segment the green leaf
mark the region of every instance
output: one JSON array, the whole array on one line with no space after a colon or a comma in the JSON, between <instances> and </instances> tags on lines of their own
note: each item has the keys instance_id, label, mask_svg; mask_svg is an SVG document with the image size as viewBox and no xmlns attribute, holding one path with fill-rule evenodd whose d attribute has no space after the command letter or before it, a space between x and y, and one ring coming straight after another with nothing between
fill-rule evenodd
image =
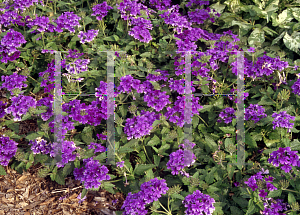
<instances>
[{"instance_id":1,"label":"green leaf","mask_svg":"<svg viewBox=\"0 0 300 215\"><path fill-rule=\"evenodd\" d=\"M277 19L272 17L272 19L273 23L272 23L275 27L279 25L283 25L290 22L293 18L293 16L292 12L289 8L284 10L278 15Z\"/></svg>"},{"instance_id":2,"label":"green leaf","mask_svg":"<svg viewBox=\"0 0 300 215\"><path fill-rule=\"evenodd\" d=\"M217 3L210 5L210 8L214 9L220 14L222 14L223 10L225 9L226 5L222 4L219 3L221 2L217 2Z\"/></svg>"},{"instance_id":3,"label":"green leaf","mask_svg":"<svg viewBox=\"0 0 300 215\"><path fill-rule=\"evenodd\" d=\"M159 144L160 142L160 138L158 136L154 135L152 139L146 144L149 146L155 146Z\"/></svg>"},{"instance_id":4,"label":"green leaf","mask_svg":"<svg viewBox=\"0 0 300 215\"><path fill-rule=\"evenodd\" d=\"M7 174L5 170L1 164L0 166L0 175L6 175Z\"/></svg>"},{"instance_id":5,"label":"green leaf","mask_svg":"<svg viewBox=\"0 0 300 215\"><path fill-rule=\"evenodd\" d=\"M278 41L282 39L286 32L287 31L283 31L278 37L273 40L271 46L272 46L278 42Z\"/></svg>"},{"instance_id":6,"label":"green leaf","mask_svg":"<svg viewBox=\"0 0 300 215\"><path fill-rule=\"evenodd\" d=\"M156 165L152 164L137 164L135 168L134 173L138 174L136 175L141 175L148 170L156 167Z\"/></svg>"},{"instance_id":7,"label":"green leaf","mask_svg":"<svg viewBox=\"0 0 300 215\"><path fill-rule=\"evenodd\" d=\"M235 128L233 127L220 127L220 128L224 133L228 133L233 134L235 133Z\"/></svg>"},{"instance_id":8,"label":"green leaf","mask_svg":"<svg viewBox=\"0 0 300 215\"><path fill-rule=\"evenodd\" d=\"M249 133L246 133L245 136L245 141L247 145L251 148L256 148L257 147L257 143L256 142Z\"/></svg>"},{"instance_id":9,"label":"green leaf","mask_svg":"<svg viewBox=\"0 0 300 215\"><path fill-rule=\"evenodd\" d=\"M278 197L281 196L282 191L283 190L280 189L271 191L270 192L267 197L270 198Z\"/></svg>"},{"instance_id":10,"label":"green leaf","mask_svg":"<svg viewBox=\"0 0 300 215\"><path fill-rule=\"evenodd\" d=\"M144 57L148 58L151 57L151 52L145 52L139 56Z\"/></svg>"},{"instance_id":11,"label":"green leaf","mask_svg":"<svg viewBox=\"0 0 300 215\"><path fill-rule=\"evenodd\" d=\"M121 147L118 151L120 153L128 153L134 151L134 149L125 147Z\"/></svg>"},{"instance_id":12,"label":"green leaf","mask_svg":"<svg viewBox=\"0 0 300 215\"><path fill-rule=\"evenodd\" d=\"M231 181L234 173L235 167L236 166L234 166L230 164L228 164L227 167L228 176L230 179Z\"/></svg>"},{"instance_id":13,"label":"green leaf","mask_svg":"<svg viewBox=\"0 0 300 215\"><path fill-rule=\"evenodd\" d=\"M255 28L251 34L250 35L248 39L249 46L261 46L262 44L265 40L265 35L263 30L258 28Z\"/></svg>"},{"instance_id":14,"label":"green leaf","mask_svg":"<svg viewBox=\"0 0 300 215\"><path fill-rule=\"evenodd\" d=\"M246 215L250 215L255 213L255 205L252 199L249 200L248 209Z\"/></svg>"},{"instance_id":15,"label":"green leaf","mask_svg":"<svg viewBox=\"0 0 300 215\"><path fill-rule=\"evenodd\" d=\"M204 134L206 143L207 143L207 145L210 149L211 151L215 152L218 148L217 144L216 143L211 137L209 134Z\"/></svg>"},{"instance_id":16,"label":"green leaf","mask_svg":"<svg viewBox=\"0 0 300 215\"><path fill-rule=\"evenodd\" d=\"M265 17L267 20L267 24L270 21L272 14L276 12L278 10L279 0L270 0L268 3L267 8L266 6L265 10L262 11L262 13Z\"/></svg>"},{"instance_id":17,"label":"green leaf","mask_svg":"<svg viewBox=\"0 0 300 215\"><path fill-rule=\"evenodd\" d=\"M300 54L299 47L300 49L300 37L299 32L294 32L291 37L287 32L286 32L283 39L285 46L289 49L299 54ZM293 34L296 33L298 34Z\"/></svg>"},{"instance_id":18,"label":"green leaf","mask_svg":"<svg viewBox=\"0 0 300 215\"><path fill-rule=\"evenodd\" d=\"M55 180L58 184L63 185L65 185L65 178L63 174L63 169L61 169L61 171L60 169L56 175Z\"/></svg>"},{"instance_id":19,"label":"green leaf","mask_svg":"<svg viewBox=\"0 0 300 215\"><path fill-rule=\"evenodd\" d=\"M83 199L86 195L88 191L87 189L83 188L81 195L81 199Z\"/></svg>"},{"instance_id":20,"label":"green leaf","mask_svg":"<svg viewBox=\"0 0 300 215\"><path fill-rule=\"evenodd\" d=\"M296 202L296 201L295 197L293 193L289 192L288 195L288 202L291 206L291 204Z\"/></svg>"},{"instance_id":21,"label":"green leaf","mask_svg":"<svg viewBox=\"0 0 300 215\"><path fill-rule=\"evenodd\" d=\"M28 135L24 138L26 139L29 140L34 140L38 137L41 137L41 135L36 133L32 133Z\"/></svg>"},{"instance_id":22,"label":"green leaf","mask_svg":"<svg viewBox=\"0 0 300 215\"><path fill-rule=\"evenodd\" d=\"M113 194L115 194L115 192L113 188L114 186L115 188L115 185L111 183L106 181L102 181L101 184L104 189L105 190Z\"/></svg>"},{"instance_id":23,"label":"green leaf","mask_svg":"<svg viewBox=\"0 0 300 215\"><path fill-rule=\"evenodd\" d=\"M173 194L170 196L174 199L178 199L183 200L186 198L181 195L176 193Z\"/></svg>"},{"instance_id":24,"label":"green leaf","mask_svg":"<svg viewBox=\"0 0 300 215\"><path fill-rule=\"evenodd\" d=\"M230 206L230 208L231 214L238 215L243 215L244 214L243 211L238 208L234 206Z\"/></svg>"},{"instance_id":25,"label":"green leaf","mask_svg":"<svg viewBox=\"0 0 300 215\"><path fill-rule=\"evenodd\" d=\"M127 105L124 105L120 106L120 111L123 118L127 115L127 111L128 111Z\"/></svg>"},{"instance_id":26,"label":"green leaf","mask_svg":"<svg viewBox=\"0 0 300 215\"><path fill-rule=\"evenodd\" d=\"M206 183L211 184L213 183L214 179L214 173L216 170L215 166L213 169L212 167L212 170L206 175L205 179Z\"/></svg>"},{"instance_id":27,"label":"green leaf","mask_svg":"<svg viewBox=\"0 0 300 215\"><path fill-rule=\"evenodd\" d=\"M300 22L300 8L298 7L294 7L290 8L290 9L295 19L299 22Z\"/></svg>"},{"instance_id":28,"label":"green leaf","mask_svg":"<svg viewBox=\"0 0 300 215\"><path fill-rule=\"evenodd\" d=\"M72 173L74 169L74 165L73 165L70 163L69 163L65 165L62 172L64 174L62 175L66 177L71 173Z\"/></svg>"},{"instance_id":29,"label":"green leaf","mask_svg":"<svg viewBox=\"0 0 300 215\"><path fill-rule=\"evenodd\" d=\"M84 22L85 26L92 22L92 19L88 16L87 15L84 19Z\"/></svg>"}]
</instances>

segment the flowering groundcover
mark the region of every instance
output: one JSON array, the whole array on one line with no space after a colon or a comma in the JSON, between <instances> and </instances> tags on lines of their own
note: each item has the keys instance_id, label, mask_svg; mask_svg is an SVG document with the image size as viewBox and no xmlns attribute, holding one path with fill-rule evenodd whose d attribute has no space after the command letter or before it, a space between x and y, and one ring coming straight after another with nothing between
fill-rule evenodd
<instances>
[{"instance_id":1,"label":"flowering groundcover","mask_svg":"<svg viewBox=\"0 0 300 215\"><path fill-rule=\"evenodd\" d=\"M242 0L239 6L230 1L182 1L179 5L169 0L157 1L120 0L116 1L78 1L74 2L33 0L23 1L3 1L0 10L0 88L2 97L0 101L0 174L6 174L3 166L10 166L20 172L39 162L44 166L39 172L40 177L48 177L60 184L65 184L64 178L71 174L84 185L83 194L78 197L82 202L88 190L104 189L112 193L119 191L125 193L127 197L117 214L276 214L298 214L300 197L299 176L300 161L299 156L300 144L298 137L300 94L299 65L299 48L297 44L297 26L299 19L299 5L291 4L290 8L284 8L285 1L270 1L265 5L258 5L255 10ZM245 51L244 62L244 83L245 159L245 165L236 165L236 116L237 104L241 102L238 97L223 94L237 94L237 72L236 55L238 51ZM55 51L61 51L61 82L63 94L61 127L62 133L61 150L59 150L55 130L54 96L55 92ZM109 111L113 108L115 117L114 152L116 165L105 165L110 134L106 126ZM107 70L109 64L106 57L98 51L114 51L114 94L114 105L108 105ZM191 93L222 94L218 96L192 96L190 107L185 105L186 63L185 53L191 50ZM19 123L31 119L37 120L38 132L19 135ZM265 33L273 37L278 29L282 34L272 42L272 49L266 45ZM186 139L184 133L184 123L191 123L192 127L191 140ZM254 25L253 13L260 13L253 31L248 27ZM244 24L230 18L230 14L245 20ZM185 120L185 108L189 108L190 122ZM58 150L62 160L54 162ZM289 28L294 32L290 34L280 30ZM216 29L225 22L225 27ZM233 25L239 25L238 31Z\"/></svg>"}]
</instances>

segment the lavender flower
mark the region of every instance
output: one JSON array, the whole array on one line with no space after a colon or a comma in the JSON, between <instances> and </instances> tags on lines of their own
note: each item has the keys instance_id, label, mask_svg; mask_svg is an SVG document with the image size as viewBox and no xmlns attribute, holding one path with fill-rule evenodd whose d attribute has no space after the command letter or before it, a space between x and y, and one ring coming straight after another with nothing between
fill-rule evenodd
<instances>
[{"instance_id":1,"label":"lavender flower","mask_svg":"<svg viewBox=\"0 0 300 215\"><path fill-rule=\"evenodd\" d=\"M102 2L104 3L98 4L97 4L92 8L93 12L91 15L92 16L96 16L97 21L98 20L102 20L102 18L106 16L108 11L109 10L114 8L110 6L108 6L106 1ZM97 16L98 15L100 16Z\"/></svg>"},{"instance_id":2,"label":"lavender flower","mask_svg":"<svg viewBox=\"0 0 300 215\"><path fill-rule=\"evenodd\" d=\"M161 114L155 115L155 113L153 113L146 111L142 110L140 115L136 117L126 119L126 123L124 128L124 132L127 136L128 141L129 140L133 138L137 139L150 134L151 130L153 129L152 125L155 120L158 120Z\"/></svg>"},{"instance_id":3,"label":"lavender flower","mask_svg":"<svg viewBox=\"0 0 300 215\"><path fill-rule=\"evenodd\" d=\"M156 9L159 10L165 10L169 7L171 6L171 0L150 0L149 2L151 7Z\"/></svg>"},{"instance_id":4,"label":"lavender flower","mask_svg":"<svg viewBox=\"0 0 300 215\"><path fill-rule=\"evenodd\" d=\"M295 94L299 95L300 97L300 79L296 79L298 80L293 84L291 88L293 91L291 91Z\"/></svg>"},{"instance_id":5,"label":"lavender flower","mask_svg":"<svg viewBox=\"0 0 300 215\"><path fill-rule=\"evenodd\" d=\"M121 168L124 167L124 162L126 161L120 161L122 162L117 162L116 166L117 164L117 167Z\"/></svg>"},{"instance_id":6,"label":"lavender flower","mask_svg":"<svg viewBox=\"0 0 300 215\"><path fill-rule=\"evenodd\" d=\"M73 11L69 12L65 12L55 20L55 22L57 25L56 29L54 30L60 33L64 32L63 31L63 28L68 30L71 33L75 33L75 31L74 27L76 26L81 27L81 26L78 21L82 19L73 12Z\"/></svg>"},{"instance_id":7,"label":"lavender flower","mask_svg":"<svg viewBox=\"0 0 300 215\"><path fill-rule=\"evenodd\" d=\"M24 18L15 11L6 11L1 15L0 16L0 25L4 25L2 26L7 27L15 24L19 25L24 26L24 22L21 22L21 19Z\"/></svg>"},{"instance_id":8,"label":"lavender flower","mask_svg":"<svg viewBox=\"0 0 300 215\"><path fill-rule=\"evenodd\" d=\"M6 105L8 104L6 103L5 103L2 101L0 101L0 118L3 118L5 115L6 114L4 110Z\"/></svg>"},{"instance_id":9,"label":"lavender flower","mask_svg":"<svg viewBox=\"0 0 300 215\"><path fill-rule=\"evenodd\" d=\"M47 121L49 119L53 116L53 101L54 103L53 95L51 94L48 95L50 96L40 99L41 100L37 101L37 105L35 106L44 106L48 107L47 111L43 113L41 113L41 119L42 117L43 121Z\"/></svg>"},{"instance_id":10,"label":"lavender flower","mask_svg":"<svg viewBox=\"0 0 300 215\"><path fill-rule=\"evenodd\" d=\"M79 195L77 197L78 201L79 199L78 204L80 204L84 201L86 200L87 196L84 196L81 200L81 193L79 193Z\"/></svg>"},{"instance_id":11,"label":"lavender flower","mask_svg":"<svg viewBox=\"0 0 300 215\"><path fill-rule=\"evenodd\" d=\"M63 141L61 145L59 145L59 143L54 142L52 145L52 150L51 148L50 155L51 157L55 157L58 153L58 150L60 150L62 154L61 155L62 160L57 163L57 167L63 167L70 161L74 161L76 158L76 154L73 154L74 151L78 148L73 141Z\"/></svg>"},{"instance_id":12,"label":"lavender flower","mask_svg":"<svg viewBox=\"0 0 300 215\"><path fill-rule=\"evenodd\" d=\"M273 123L272 121L273 126L273 130L275 130L276 127L288 128L287 132L291 132L290 131L291 128L292 130L294 123L289 123L289 120L295 120L295 117L290 115L285 112L287 111L282 111L278 114L279 113L273 113L272 116L274 119Z\"/></svg>"},{"instance_id":13,"label":"lavender flower","mask_svg":"<svg viewBox=\"0 0 300 215\"><path fill-rule=\"evenodd\" d=\"M287 203L283 203L283 200L281 199L277 199L275 200L271 198L268 198L266 202L264 204L264 211L261 211L261 214L266 215L284 215L284 213L278 213L281 211L285 211L289 205Z\"/></svg>"},{"instance_id":14,"label":"lavender flower","mask_svg":"<svg viewBox=\"0 0 300 215\"><path fill-rule=\"evenodd\" d=\"M145 208L146 203L145 202L140 196L140 193L136 193L132 194L133 193L129 192L121 208L122 209L124 209L123 215L146 215L148 211Z\"/></svg>"},{"instance_id":15,"label":"lavender flower","mask_svg":"<svg viewBox=\"0 0 300 215\"><path fill-rule=\"evenodd\" d=\"M214 212L215 208L213 205L215 202L215 200L208 195L206 194L201 193L201 191L197 190L192 193L184 198L186 199L182 201L184 205L187 209L185 212L186 215L194 215L205 214L210 215Z\"/></svg>"},{"instance_id":16,"label":"lavender flower","mask_svg":"<svg viewBox=\"0 0 300 215\"><path fill-rule=\"evenodd\" d=\"M151 92L146 94L144 97L144 101L148 103L147 104L148 106L153 108L158 112L162 110L167 104L171 104L171 102L169 100L170 95L166 95L167 92L163 91L162 93L160 90L155 90Z\"/></svg>"},{"instance_id":17,"label":"lavender flower","mask_svg":"<svg viewBox=\"0 0 300 215\"><path fill-rule=\"evenodd\" d=\"M250 104L250 105L247 109L246 107L245 114L245 120L249 120L252 116L252 119L251 120L255 121L256 124L260 119L267 117L268 116L264 113L265 109L261 106L257 105L259 104L252 105L254 104ZM261 118L258 117L261 116Z\"/></svg>"},{"instance_id":18,"label":"lavender flower","mask_svg":"<svg viewBox=\"0 0 300 215\"><path fill-rule=\"evenodd\" d=\"M38 138L34 140L30 140L29 143L29 144L33 145L31 146L31 150L32 150L34 154L38 154L43 153L41 154L46 154L50 153L51 148L51 144L47 144L47 141L41 138Z\"/></svg>"},{"instance_id":19,"label":"lavender flower","mask_svg":"<svg viewBox=\"0 0 300 215\"><path fill-rule=\"evenodd\" d=\"M9 61L13 61L15 60L19 57L21 52L16 48L21 47L21 45L27 42L24 38L24 36L19 32L12 29L9 29L5 36L2 39L0 45L0 55L2 55L1 63L7 63L8 59Z\"/></svg>"},{"instance_id":20,"label":"lavender flower","mask_svg":"<svg viewBox=\"0 0 300 215\"><path fill-rule=\"evenodd\" d=\"M151 21L143 18L142 17L138 17L136 18L131 18L130 21L129 26L134 26L133 29L132 27L128 33L128 34L138 40L145 43L149 43L152 39L152 37L149 31L150 29L151 31L153 27Z\"/></svg>"},{"instance_id":21,"label":"lavender flower","mask_svg":"<svg viewBox=\"0 0 300 215\"><path fill-rule=\"evenodd\" d=\"M196 156L189 150L184 150L180 149L170 154L170 158L167 164L166 163L167 168L172 170L171 174L174 175L178 175L180 171L181 176L182 175L186 175L188 178L189 176L189 174L184 171L185 166L186 167L188 167L191 165L195 162ZM191 143L186 139L184 144L179 145L179 148L181 145L184 149L185 148L185 144L189 144L192 149L195 145L194 143Z\"/></svg>"},{"instance_id":22,"label":"lavender flower","mask_svg":"<svg viewBox=\"0 0 300 215\"><path fill-rule=\"evenodd\" d=\"M106 147L103 146L99 143L97 143L91 142L88 148L89 149L95 149L94 153L95 152L96 153L97 152L101 152L101 153L106 151Z\"/></svg>"},{"instance_id":23,"label":"lavender flower","mask_svg":"<svg viewBox=\"0 0 300 215\"><path fill-rule=\"evenodd\" d=\"M1 80L5 82L0 86L0 90L1 89L5 88L10 91L11 95L13 95L16 93L12 92L16 89L22 90L22 88L26 87L29 85L22 83L27 81L26 76L16 74L18 73L16 72L15 71L12 75L8 76L1 76ZM19 94L23 94L21 91Z\"/></svg>"},{"instance_id":24,"label":"lavender flower","mask_svg":"<svg viewBox=\"0 0 300 215\"><path fill-rule=\"evenodd\" d=\"M98 31L100 30L89 30L85 33L81 31L79 32L78 36L80 39L80 43L85 44L86 42L90 42L94 40L94 38L98 35Z\"/></svg>"},{"instance_id":25,"label":"lavender flower","mask_svg":"<svg viewBox=\"0 0 300 215\"><path fill-rule=\"evenodd\" d=\"M26 96L20 95L17 97L11 97L12 103L9 107L4 110L7 113L12 113L12 114L14 117L14 121L21 121L21 116L27 113L28 109L32 107L32 108L36 108L36 100L33 98L29 96Z\"/></svg>"},{"instance_id":26,"label":"lavender flower","mask_svg":"<svg viewBox=\"0 0 300 215\"><path fill-rule=\"evenodd\" d=\"M281 166L281 169L285 171L287 173L289 173L292 168L292 166L296 166L300 167L300 163L299 156L295 153L298 153L298 151L291 151L291 149L290 147L282 148L281 147L276 151L275 151L270 154L270 159L269 157L268 162L272 164L273 166L277 167Z\"/></svg>"},{"instance_id":27,"label":"lavender flower","mask_svg":"<svg viewBox=\"0 0 300 215\"><path fill-rule=\"evenodd\" d=\"M7 166L11 158L15 155L17 151L17 147L18 143L13 140L12 141L9 137L1 136L0 139L0 164L4 166Z\"/></svg>"},{"instance_id":28,"label":"lavender flower","mask_svg":"<svg viewBox=\"0 0 300 215\"><path fill-rule=\"evenodd\" d=\"M216 121L220 123L224 121L227 124L231 122L232 122L232 118L236 118L237 117L233 114L235 114L235 110L233 108L230 107L223 109L219 115L219 117L223 118L221 119L223 120L219 119Z\"/></svg>"},{"instance_id":29,"label":"lavender flower","mask_svg":"<svg viewBox=\"0 0 300 215\"><path fill-rule=\"evenodd\" d=\"M106 166L100 164L98 160L93 160L93 157L86 159L83 160L84 164L84 167L80 168L75 168L74 171L75 180L79 180L84 183L84 185L85 189L89 189L92 188L97 189L101 185L101 181L106 180L110 180L110 176L106 174L109 172L109 171Z\"/></svg>"}]
</instances>

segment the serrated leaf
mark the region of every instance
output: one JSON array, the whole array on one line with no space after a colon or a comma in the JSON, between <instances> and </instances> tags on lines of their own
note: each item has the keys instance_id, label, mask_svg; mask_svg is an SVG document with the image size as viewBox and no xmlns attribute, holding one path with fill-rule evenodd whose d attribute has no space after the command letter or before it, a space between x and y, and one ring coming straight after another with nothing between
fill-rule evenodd
<instances>
[{"instance_id":1,"label":"serrated leaf","mask_svg":"<svg viewBox=\"0 0 300 215\"><path fill-rule=\"evenodd\" d=\"M172 194L171 197L175 199L185 200L184 199L186 198L179 194L174 193L176 194Z\"/></svg>"},{"instance_id":2,"label":"serrated leaf","mask_svg":"<svg viewBox=\"0 0 300 215\"><path fill-rule=\"evenodd\" d=\"M55 177L55 181L59 184L61 185L65 185L65 178L63 174L63 170L62 169L58 171Z\"/></svg>"},{"instance_id":3,"label":"serrated leaf","mask_svg":"<svg viewBox=\"0 0 300 215\"><path fill-rule=\"evenodd\" d=\"M245 136L245 141L248 146L252 148L256 148L257 147L257 143L256 142L249 133L246 133Z\"/></svg>"},{"instance_id":4,"label":"serrated leaf","mask_svg":"<svg viewBox=\"0 0 300 215\"><path fill-rule=\"evenodd\" d=\"M113 194L115 194L115 192L113 188L114 186L115 188L115 185L111 183L106 181L102 181L101 183L103 188L105 188L103 189Z\"/></svg>"},{"instance_id":5,"label":"serrated leaf","mask_svg":"<svg viewBox=\"0 0 300 215\"><path fill-rule=\"evenodd\" d=\"M291 204L296 202L296 201L295 197L293 193L289 192L288 195L288 202L290 206Z\"/></svg>"},{"instance_id":6,"label":"serrated leaf","mask_svg":"<svg viewBox=\"0 0 300 215\"><path fill-rule=\"evenodd\" d=\"M235 132L235 128L233 127L220 127L221 130L225 133L234 134Z\"/></svg>"},{"instance_id":7,"label":"serrated leaf","mask_svg":"<svg viewBox=\"0 0 300 215\"><path fill-rule=\"evenodd\" d=\"M29 140L34 140L38 137L42 137L38 134L36 133L32 133L28 135L24 138L26 139Z\"/></svg>"},{"instance_id":8,"label":"serrated leaf","mask_svg":"<svg viewBox=\"0 0 300 215\"><path fill-rule=\"evenodd\" d=\"M128 153L134 151L134 149L125 147L121 147L118 151L120 153Z\"/></svg>"}]
</instances>

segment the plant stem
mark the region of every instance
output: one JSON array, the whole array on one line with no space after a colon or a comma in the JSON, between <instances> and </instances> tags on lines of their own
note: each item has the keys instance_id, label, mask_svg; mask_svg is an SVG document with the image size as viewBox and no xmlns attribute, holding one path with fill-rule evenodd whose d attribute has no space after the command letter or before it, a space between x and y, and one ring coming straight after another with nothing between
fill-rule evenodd
<instances>
[{"instance_id":1,"label":"plant stem","mask_svg":"<svg viewBox=\"0 0 300 215\"><path fill-rule=\"evenodd\" d=\"M282 189L284 190L297 193L300 194L300 192L299 192L292 190L286 189Z\"/></svg>"},{"instance_id":2,"label":"plant stem","mask_svg":"<svg viewBox=\"0 0 300 215\"><path fill-rule=\"evenodd\" d=\"M169 214L171 213L167 210L166 209L159 201L158 199L158 201L160 205L167 213L165 214Z\"/></svg>"}]
</instances>

